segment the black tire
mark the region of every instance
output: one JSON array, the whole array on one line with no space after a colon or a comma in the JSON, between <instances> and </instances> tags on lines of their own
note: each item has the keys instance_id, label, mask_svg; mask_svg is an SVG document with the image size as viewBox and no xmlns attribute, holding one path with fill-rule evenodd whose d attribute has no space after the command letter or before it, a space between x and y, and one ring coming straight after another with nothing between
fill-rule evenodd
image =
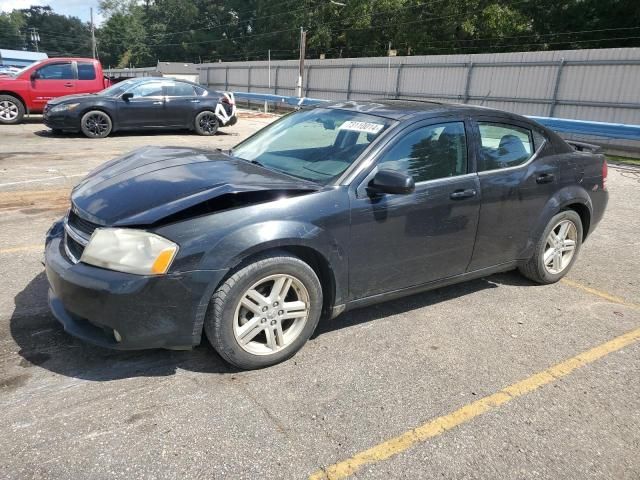
<instances>
[{"instance_id":1,"label":"black tire","mask_svg":"<svg viewBox=\"0 0 640 480\"><path fill-rule=\"evenodd\" d=\"M219 121L217 117L214 112L210 111L201 111L195 118L194 124L194 128L197 134L205 136L211 136L216 134L218 130L219 126Z\"/></svg>"},{"instance_id":2,"label":"black tire","mask_svg":"<svg viewBox=\"0 0 640 480\"><path fill-rule=\"evenodd\" d=\"M522 275L535 282L541 284L549 284L556 283L568 273L577 259L582 244L583 234L583 228L580 216L574 210L567 210L559 213L552 218L545 229L535 247L532 257L526 262L519 266L519 270ZM575 249L572 257L569 263L558 273L553 273L548 270L544 263L544 259L547 243L547 239L554 228L561 222L566 220L572 222L575 227L576 231Z\"/></svg>"},{"instance_id":3,"label":"black tire","mask_svg":"<svg viewBox=\"0 0 640 480\"><path fill-rule=\"evenodd\" d=\"M307 264L298 258L285 252L277 252L257 258L249 264L241 267L226 280L217 290L211 299L204 325L205 332L210 343L223 359L239 368L251 370L274 365L290 358L301 349L313 333L321 316L323 297L321 284L313 269ZM234 326L236 309L245 292L250 289L252 285L269 276L282 274L294 277L304 285L308 294L309 302L309 314L298 335L290 344L273 353L261 355L248 352L239 343L234 333Z\"/></svg>"},{"instance_id":4,"label":"black tire","mask_svg":"<svg viewBox=\"0 0 640 480\"><path fill-rule=\"evenodd\" d=\"M83 134L89 138L105 138L111 133L113 126L110 116L105 112L98 110L90 111L84 114L81 120L81 129Z\"/></svg>"},{"instance_id":5,"label":"black tire","mask_svg":"<svg viewBox=\"0 0 640 480\"><path fill-rule=\"evenodd\" d=\"M8 125L21 123L25 114L25 107L21 100L11 95L0 95L0 124L4 124Z\"/></svg>"}]
</instances>

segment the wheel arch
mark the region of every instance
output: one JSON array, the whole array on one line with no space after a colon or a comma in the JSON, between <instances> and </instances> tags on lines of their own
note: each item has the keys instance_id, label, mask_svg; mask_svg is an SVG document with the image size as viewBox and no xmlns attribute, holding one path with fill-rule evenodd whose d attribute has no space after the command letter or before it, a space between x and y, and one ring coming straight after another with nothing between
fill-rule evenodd
<instances>
[{"instance_id":1,"label":"wheel arch","mask_svg":"<svg viewBox=\"0 0 640 480\"><path fill-rule=\"evenodd\" d=\"M20 101L26 113L30 113L30 110L27 103L23 97L19 94L15 92L11 91L8 91L0 90L0 95L12 96L13 97Z\"/></svg>"}]
</instances>

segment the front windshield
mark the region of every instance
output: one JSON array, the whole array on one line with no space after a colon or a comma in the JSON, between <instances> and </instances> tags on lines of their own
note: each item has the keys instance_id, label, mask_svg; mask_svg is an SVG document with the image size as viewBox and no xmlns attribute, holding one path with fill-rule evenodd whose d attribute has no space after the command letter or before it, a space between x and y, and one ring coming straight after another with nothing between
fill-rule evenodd
<instances>
[{"instance_id":1,"label":"front windshield","mask_svg":"<svg viewBox=\"0 0 640 480\"><path fill-rule=\"evenodd\" d=\"M132 78L115 84L107 88L100 92L100 95L105 96L109 96L114 97L119 96L126 92L129 88L142 81L138 78Z\"/></svg>"},{"instance_id":2,"label":"front windshield","mask_svg":"<svg viewBox=\"0 0 640 480\"><path fill-rule=\"evenodd\" d=\"M233 149L232 153L234 157L257 163L269 168L294 176L319 183L326 184L344 172L377 137L390 125L391 121L384 118L352 111L326 108L299 111L288 115L260 131Z\"/></svg>"}]
</instances>

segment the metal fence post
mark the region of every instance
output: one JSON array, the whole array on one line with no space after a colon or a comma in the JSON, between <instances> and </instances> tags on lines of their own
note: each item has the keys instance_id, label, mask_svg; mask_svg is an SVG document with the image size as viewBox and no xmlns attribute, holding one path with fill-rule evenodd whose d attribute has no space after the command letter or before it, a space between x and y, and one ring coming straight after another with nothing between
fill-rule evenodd
<instances>
[{"instance_id":1,"label":"metal fence post","mask_svg":"<svg viewBox=\"0 0 640 480\"><path fill-rule=\"evenodd\" d=\"M251 92L252 68L254 67L250 66L248 68L248 72L247 91L250 92Z\"/></svg>"},{"instance_id":2,"label":"metal fence post","mask_svg":"<svg viewBox=\"0 0 640 480\"><path fill-rule=\"evenodd\" d=\"M225 68L225 91L228 91L229 88L228 87L229 66L227 65Z\"/></svg>"},{"instance_id":3,"label":"metal fence post","mask_svg":"<svg viewBox=\"0 0 640 480\"><path fill-rule=\"evenodd\" d=\"M474 64L471 61L468 65L467 75L465 88L464 97L464 104L468 103L470 96L470 89L472 77L473 68Z\"/></svg>"},{"instance_id":4,"label":"metal fence post","mask_svg":"<svg viewBox=\"0 0 640 480\"><path fill-rule=\"evenodd\" d=\"M554 117L555 111L557 105L558 99L558 95L561 79L562 73L565 63L565 59L563 58L559 61L555 82L553 96L551 100L551 104L549 113L549 117Z\"/></svg>"},{"instance_id":5,"label":"metal fence post","mask_svg":"<svg viewBox=\"0 0 640 480\"><path fill-rule=\"evenodd\" d=\"M395 90L395 98L398 99L400 94L400 90L401 74L404 64L400 63L397 69L396 87Z\"/></svg>"},{"instance_id":6,"label":"metal fence post","mask_svg":"<svg viewBox=\"0 0 640 480\"><path fill-rule=\"evenodd\" d=\"M274 89L274 94L277 95L278 93L278 88L279 74L280 66L278 65L275 70Z\"/></svg>"},{"instance_id":7,"label":"metal fence post","mask_svg":"<svg viewBox=\"0 0 640 480\"><path fill-rule=\"evenodd\" d=\"M351 99L350 98L351 92L352 76L352 73L354 66L353 62L349 67L348 75L347 90L347 100Z\"/></svg>"},{"instance_id":8,"label":"metal fence post","mask_svg":"<svg viewBox=\"0 0 640 480\"><path fill-rule=\"evenodd\" d=\"M206 86L209 87L210 85L210 67L207 66L206 69Z\"/></svg>"}]
</instances>

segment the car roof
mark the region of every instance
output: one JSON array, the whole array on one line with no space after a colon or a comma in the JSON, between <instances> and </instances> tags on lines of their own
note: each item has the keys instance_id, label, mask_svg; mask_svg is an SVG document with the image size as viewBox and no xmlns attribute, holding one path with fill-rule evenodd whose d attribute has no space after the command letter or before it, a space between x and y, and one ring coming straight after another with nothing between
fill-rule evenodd
<instances>
[{"instance_id":1,"label":"car roof","mask_svg":"<svg viewBox=\"0 0 640 480\"><path fill-rule=\"evenodd\" d=\"M531 121L522 116L482 106L456 103L447 103L413 99L397 99L381 98L368 100L352 100L332 103L321 105L326 108L333 108L354 111L371 114L396 120L404 120L415 117L430 117L454 112L465 115L496 114L503 117L515 119L532 123Z\"/></svg>"}]
</instances>

